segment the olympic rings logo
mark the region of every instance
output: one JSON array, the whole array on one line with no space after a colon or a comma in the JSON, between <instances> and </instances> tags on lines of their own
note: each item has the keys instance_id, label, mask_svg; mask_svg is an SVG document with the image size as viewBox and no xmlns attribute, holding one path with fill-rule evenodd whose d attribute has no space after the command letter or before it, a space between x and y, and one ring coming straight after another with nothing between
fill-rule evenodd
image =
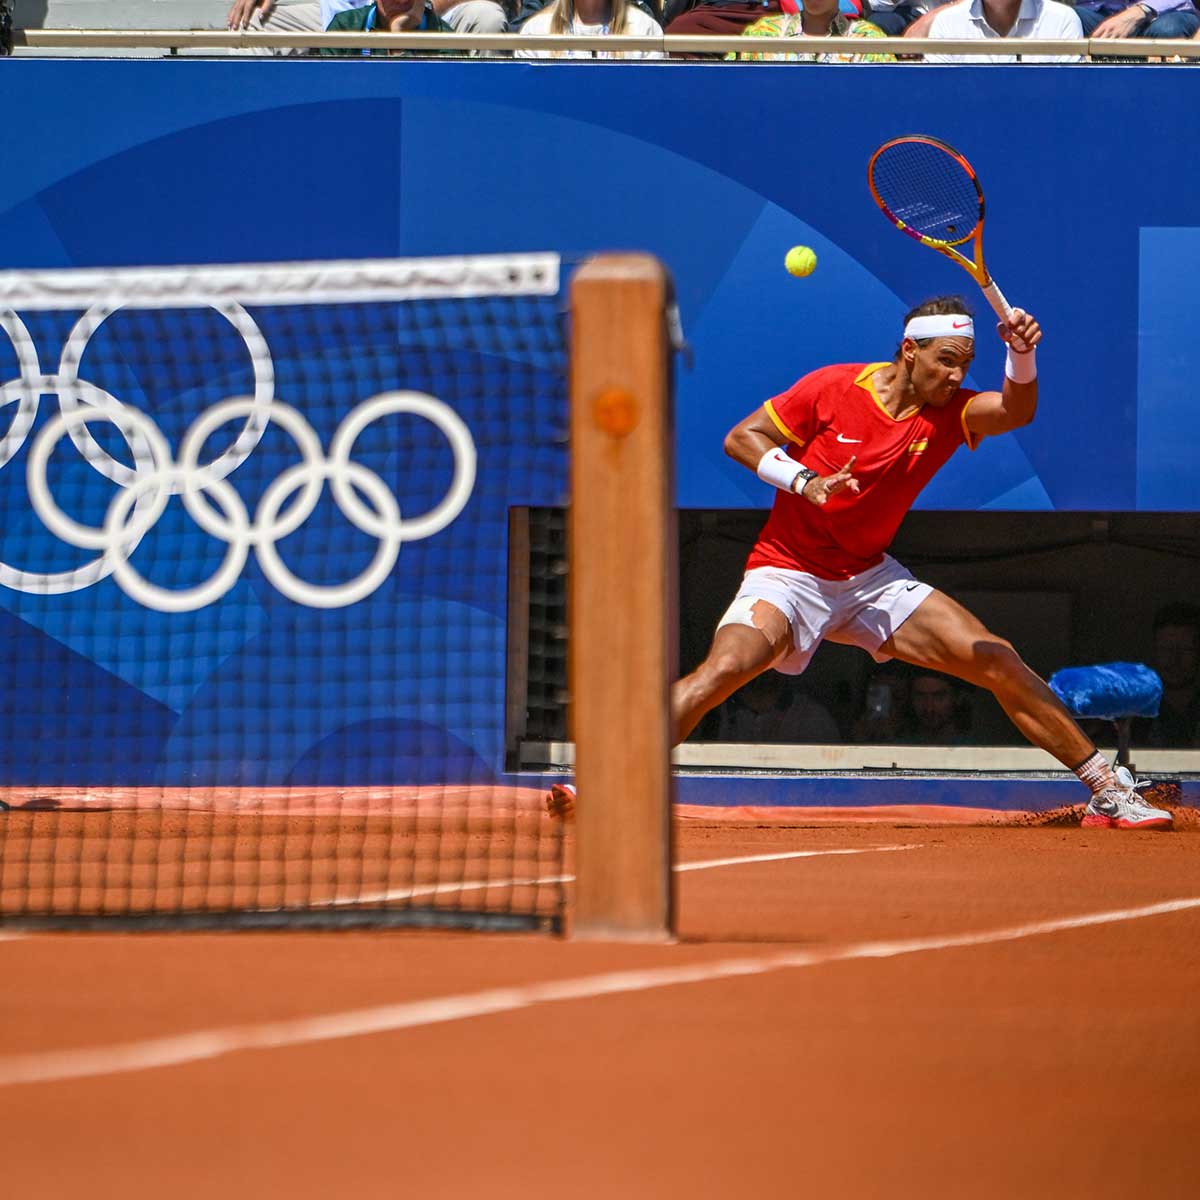
<instances>
[{"instance_id":1,"label":"olympic rings logo","mask_svg":"<svg viewBox=\"0 0 1200 1200\"><path fill-rule=\"evenodd\" d=\"M0 324L15 350L21 376L0 386L0 408L17 405L9 429L0 439L0 469L16 455L27 440L43 393L56 394L60 408L34 438L27 459L27 486L33 509L48 531L71 546L99 552L89 563L65 572L35 573L0 562L0 586L44 596L79 591L111 575L128 597L148 608L174 613L192 611L214 603L234 586L252 550L265 576L282 595L299 604L321 608L344 607L366 598L382 584L396 563L402 543L432 536L455 520L473 494L478 453L468 427L452 409L433 395L405 390L383 392L359 404L341 422L325 455L319 436L297 409L274 399L274 369L268 346L253 318L238 303L222 302L189 301L187 307L213 307L242 336L254 367L254 394L229 398L202 412L185 432L176 456L153 419L79 376L79 365L90 337L117 308L95 305L82 315L67 337L56 374L43 374L31 333L13 310L0 309ZM427 513L403 517L396 497L379 475L351 458L357 438L374 420L403 412L432 422L447 439L455 458L452 479L444 498ZM275 544L306 522L322 496L327 479L335 502L347 521L379 542L374 558L356 578L336 585L313 584L298 577L284 564ZM155 525L175 495L199 527L228 546L223 561L207 582L184 589L164 588L144 578L130 563L130 556ZM66 514L52 496L46 472L50 455L66 435L91 467L118 485L100 526L84 525ZM282 472L265 490L251 519L243 499L227 478L250 456L272 421L292 438L302 461ZM87 427L103 420L122 436L135 462L132 469L106 453ZM233 444L209 463L198 461L207 438L225 422L245 418Z\"/></svg>"}]
</instances>

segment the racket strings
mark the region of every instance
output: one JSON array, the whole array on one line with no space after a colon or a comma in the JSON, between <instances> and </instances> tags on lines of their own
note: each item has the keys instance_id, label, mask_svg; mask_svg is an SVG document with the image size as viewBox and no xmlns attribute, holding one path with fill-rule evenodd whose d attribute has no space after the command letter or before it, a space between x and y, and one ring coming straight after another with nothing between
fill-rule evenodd
<instances>
[{"instance_id":1,"label":"racket strings","mask_svg":"<svg viewBox=\"0 0 1200 1200\"><path fill-rule=\"evenodd\" d=\"M871 178L877 197L891 216L917 235L950 245L957 245L971 238L982 217L982 199L974 177L958 160L939 147L925 142L905 141L888 146L877 155L872 165Z\"/></svg>"}]
</instances>

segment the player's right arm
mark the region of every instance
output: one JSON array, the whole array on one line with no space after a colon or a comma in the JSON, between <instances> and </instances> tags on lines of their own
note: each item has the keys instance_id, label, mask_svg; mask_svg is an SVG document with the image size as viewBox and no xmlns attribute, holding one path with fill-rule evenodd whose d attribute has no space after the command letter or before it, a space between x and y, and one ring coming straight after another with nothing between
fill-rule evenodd
<instances>
[{"instance_id":1,"label":"player's right arm","mask_svg":"<svg viewBox=\"0 0 1200 1200\"><path fill-rule=\"evenodd\" d=\"M981 392L971 400L964 414L964 423L969 433L977 440L985 436L998 436L1031 423L1036 412L1038 399L1038 386L1034 353L1042 338L1041 326L1032 315L1020 309L1014 309L1008 325L1000 327L999 334L1009 347L1002 391Z\"/></svg>"},{"instance_id":2,"label":"player's right arm","mask_svg":"<svg viewBox=\"0 0 1200 1200\"><path fill-rule=\"evenodd\" d=\"M765 408L761 406L736 425L727 435L724 442L725 454L752 471L756 470L761 457L773 447L787 448L789 441L770 418Z\"/></svg>"},{"instance_id":3,"label":"player's right arm","mask_svg":"<svg viewBox=\"0 0 1200 1200\"><path fill-rule=\"evenodd\" d=\"M856 494L859 490L859 482L853 475L854 456L836 473L824 476L817 474L809 477L809 470L802 461L787 453L792 441L775 424L765 406L754 411L740 422L725 436L724 447L726 454L780 490L796 492L818 506L824 505L830 496L847 487Z\"/></svg>"}]
</instances>

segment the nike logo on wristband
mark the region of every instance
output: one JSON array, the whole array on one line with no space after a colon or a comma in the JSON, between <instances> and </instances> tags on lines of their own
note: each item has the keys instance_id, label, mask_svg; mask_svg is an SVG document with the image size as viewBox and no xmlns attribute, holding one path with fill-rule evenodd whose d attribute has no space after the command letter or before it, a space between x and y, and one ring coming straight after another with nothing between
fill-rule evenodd
<instances>
[{"instance_id":1,"label":"nike logo on wristband","mask_svg":"<svg viewBox=\"0 0 1200 1200\"><path fill-rule=\"evenodd\" d=\"M836 438L839 443L848 444L861 444L864 439L858 439L848 438L839 433Z\"/></svg>"}]
</instances>

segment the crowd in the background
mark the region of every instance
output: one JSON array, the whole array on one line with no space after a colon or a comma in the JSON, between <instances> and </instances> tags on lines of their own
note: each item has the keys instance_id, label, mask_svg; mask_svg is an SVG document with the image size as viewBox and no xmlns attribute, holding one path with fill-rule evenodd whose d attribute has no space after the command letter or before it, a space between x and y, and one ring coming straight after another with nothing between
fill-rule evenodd
<instances>
[{"instance_id":1,"label":"crowd in the background","mask_svg":"<svg viewBox=\"0 0 1200 1200\"><path fill-rule=\"evenodd\" d=\"M810 693L805 680L768 670L738 691L716 711L715 718L702 732L706 739L724 742L778 743L842 743L905 745L962 745L994 741L994 728L976 728L974 690L949 677L889 662L871 671L860 694L843 686L837 693L818 698Z\"/></svg>"},{"instance_id":2,"label":"crowd in the background","mask_svg":"<svg viewBox=\"0 0 1200 1200\"><path fill-rule=\"evenodd\" d=\"M953 0L935 5L931 0L536 0L378 0L364 5L351 0L280 4L272 0L235 0L227 19L230 28L286 33L322 31L449 32L464 34L583 35L715 35L759 38L836 36L867 39L899 36L962 40L1033 38L1058 40L1136 38L1200 39L1200 14L1193 0L1079 0L1071 5L1054 0ZM740 61L895 61L896 55L865 49L860 53L770 52L757 40L752 49L723 56ZM516 50L520 57L662 57L659 51L609 53L592 50L537 49ZM1008 62L1022 60L1018 52L987 55L924 54L926 62ZM1024 56L1023 61L1073 62L1083 58L1078 52L1052 56ZM370 50L325 50L337 54L371 54Z\"/></svg>"}]
</instances>

